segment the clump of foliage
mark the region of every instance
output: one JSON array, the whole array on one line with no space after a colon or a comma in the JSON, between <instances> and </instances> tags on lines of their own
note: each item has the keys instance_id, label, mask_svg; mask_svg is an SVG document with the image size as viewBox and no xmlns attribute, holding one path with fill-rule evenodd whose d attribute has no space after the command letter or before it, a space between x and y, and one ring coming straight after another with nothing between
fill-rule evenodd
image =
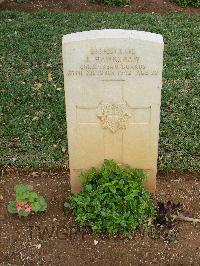
<instances>
[{"instance_id":1,"label":"clump of foliage","mask_svg":"<svg viewBox=\"0 0 200 266\"><path fill-rule=\"evenodd\" d=\"M91 2L100 4L104 4L118 6L124 6L130 4L130 0L90 0Z\"/></svg>"},{"instance_id":2,"label":"clump of foliage","mask_svg":"<svg viewBox=\"0 0 200 266\"><path fill-rule=\"evenodd\" d=\"M111 160L105 160L100 169L93 168L86 172L82 173L80 177L83 183L83 190L81 193L71 196L69 200L69 204L64 205L75 213L76 221L82 226L90 226L95 232L106 231L109 233L123 232L133 230L137 228L141 225L145 225L151 219L155 217L156 212L151 199L150 194L144 187L144 181L146 176L142 170L135 169L134 170L127 166L120 166Z\"/></svg>"},{"instance_id":3,"label":"clump of foliage","mask_svg":"<svg viewBox=\"0 0 200 266\"><path fill-rule=\"evenodd\" d=\"M174 2L181 6L189 6L200 7L200 0L173 0Z\"/></svg>"},{"instance_id":4,"label":"clump of foliage","mask_svg":"<svg viewBox=\"0 0 200 266\"><path fill-rule=\"evenodd\" d=\"M177 220L174 218L178 216L180 211L181 211L181 205L178 201L178 203L174 203L170 201L166 202L168 203L160 202L158 202L157 205L158 205L157 210L157 216L155 221L156 221L157 226L160 226L165 227L171 229L173 226L175 221Z\"/></svg>"},{"instance_id":5,"label":"clump of foliage","mask_svg":"<svg viewBox=\"0 0 200 266\"><path fill-rule=\"evenodd\" d=\"M19 217L25 216L26 217L32 214L33 213L42 212L46 210L47 206L47 204L45 200L42 196L38 196L37 192L32 191L32 186L24 184L18 184L20 185L16 185L14 189L16 194L16 197L14 201L10 201L8 207L8 211L13 214L17 213Z\"/></svg>"},{"instance_id":6,"label":"clump of foliage","mask_svg":"<svg viewBox=\"0 0 200 266\"><path fill-rule=\"evenodd\" d=\"M182 206L179 202L175 203L170 201L165 202L157 202L157 215L155 221L155 227L151 227L152 231L154 237L158 236L162 237L165 241L171 242L173 241L177 241L177 235L176 226L179 221L199 222L199 220L197 219L192 218L188 217L188 212L183 211Z\"/></svg>"}]
</instances>

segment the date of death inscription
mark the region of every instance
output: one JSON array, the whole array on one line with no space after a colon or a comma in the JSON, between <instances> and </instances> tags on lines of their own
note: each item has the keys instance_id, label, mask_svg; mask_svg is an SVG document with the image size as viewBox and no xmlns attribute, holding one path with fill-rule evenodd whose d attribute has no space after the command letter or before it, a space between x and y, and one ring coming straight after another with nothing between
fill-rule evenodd
<instances>
[{"instance_id":1,"label":"date of death inscription","mask_svg":"<svg viewBox=\"0 0 200 266\"><path fill-rule=\"evenodd\" d=\"M134 49L124 49L109 48L105 49L90 49L88 55L86 55L79 66L74 69L69 69L64 73L68 76L80 76L78 77L85 76L110 76L114 77L141 76L147 76L151 75L155 76L159 74L158 69L153 69L144 65L145 64L140 62L142 61Z\"/></svg>"}]
</instances>

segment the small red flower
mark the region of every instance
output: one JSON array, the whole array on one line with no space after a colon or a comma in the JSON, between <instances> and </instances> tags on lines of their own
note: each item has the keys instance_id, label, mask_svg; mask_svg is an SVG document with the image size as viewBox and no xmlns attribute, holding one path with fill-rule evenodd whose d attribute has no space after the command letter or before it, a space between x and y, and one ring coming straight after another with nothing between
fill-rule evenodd
<instances>
[{"instance_id":1,"label":"small red flower","mask_svg":"<svg viewBox=\"0 0 200 266\"><path fill-rule=\"evenodd\" d=\"M15 203L17 204L16 205L20 207L21 207L25 204L24 203L19 201Z\"/></svg>"},{"instance_id":2,"label":"small red flower","mask_svg":"<svg viewBox=\"0 0 200 266\"><path fill-rule=\"evenodd\" d=\"M17 209L18 212L22 211L22 207L18 206Z\"/></svg>"},{"instance_id":3,"label":"small red flower","mask_svg":"<svg viewBox=\"0 0 200 266\"><path fill-rule=\"evenodd\" d=\"M30 213L31 211L31 207L27 207L25 210L25 211Z\"/></svg>"},{"instance_id":4,"label":"small red flower","mask_svg":"<svg viewBox=\"0 0 200 266\"><path fill-rule=\"evenodd\" d=\"M27 202L25 205L25 208L29 208L30 206Z\"/></svg>"}]
</instances>

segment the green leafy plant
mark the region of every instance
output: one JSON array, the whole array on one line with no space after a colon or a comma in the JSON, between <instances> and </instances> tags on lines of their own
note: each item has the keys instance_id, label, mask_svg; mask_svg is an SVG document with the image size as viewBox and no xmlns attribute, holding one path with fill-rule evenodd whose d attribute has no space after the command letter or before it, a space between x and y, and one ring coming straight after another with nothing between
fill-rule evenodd
<instances>
[{"instance_id":1,"label":"green leafy plant","mask_svg":"<svg viewBox=\"0 0 200 266\"><path fill-rule=\"evenodd\" d=\"M91 0L91 2L100 4L104 4L118 6L122 6L130 4L130 0Z\"/></svg>"},{"instance_id":2,"label":"green leafy plant","mask_svg":"<svg viewBox=\"0 0 200 266\"><path fill-rule=\"evenodd\" d=\"M174 2L181 6L189 6L200 7L200 0L173 0Z\"/></svg>"},{"instance_id":3,"label":"green leafy plant","mask_svg":"<svg viewBox=\"0 0 200 266\"><path fill-rule=\"evenodd\" d=\"M105 160L104 163L100 169L93 168L86 172L81 174L80 178L81 178L83 185L83 190L81 193L74 195L69 198L69 203L65 204L65 207L70 211L73 209L76 221L82 226L90 226L95 232L106 231L109 233L113 233L133 230L137 228L141 225L147 224L148 220L155 217L156 212L151 199L150 194L144 187L144 181L146 176L142 170L135 169L134 170L127 166L119 166L112 160Z\"/></svg>"},{"instance_id":4,"label":"green leafy plant","mask_svg":"<svg viewBox=\"0 0 200 266\"><path fill-rule=\"evenodd\" d=\"M10 201L8 205L8 211L13 214L17 213L19 217L25 216L26 217L34 213L45 211L47 207L47 204L45 200L42 196L38 196L37 193L33 192L32 190L32 186L23 184L18 184L20 185L16 185L14 189L16 194L16 198L14 201Z\"/></svg>"}]
</instances>

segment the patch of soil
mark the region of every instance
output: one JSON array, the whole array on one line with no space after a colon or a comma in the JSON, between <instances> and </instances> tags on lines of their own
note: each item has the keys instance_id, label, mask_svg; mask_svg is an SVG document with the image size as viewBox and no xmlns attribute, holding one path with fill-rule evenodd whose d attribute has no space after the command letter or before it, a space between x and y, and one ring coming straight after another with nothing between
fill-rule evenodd
<instances>
[{"instance_id":1,"label":"patch of soil","mask_svg":"<svg viewBox=\"0 0 200 266\"><path fill-rule=\"evenodd\" d=\"M188 222L179 222L171 233L170 241L168 241L161 235L153 235L143 231L139 231L126 235L118 235L110 237L103 235L98 235L92 232L88 229L79 229L71 216L65 216L63 212L63 205L66 199L70 194L69 178L68 171L64 169L44 170L19 169L15 168L5 167L1 169L0 190L0 227L1 231L0 244L0 265L76 265L174 265L200 265L200 226L192 224ZM156 198L160 201L180 201L192 217L200 218L199 189L200 183L200 179L198 175L189 173L185 174L159 174L157 185L157 193ZM32 185L35 191L44 196L48 203L48 208L46 212L42 214L33 216L28 219L24 218L19 219L17 216L8 214L6 207L8 203L13 197L13 186L19 183L28 183Z\"/></svg>"},{"instance_id":2,"label":"patch of soil","mask_svg":"<svg viewBox=\"0 0 200 266\"><path fill-rule=\"evenodd\" d=\"M129 5L122 7L116 7L100 4L89 3L89 0L31 0L27 0L19 4L16 0L0 0L0 10L13 10L31 12L37 11L37 10L60 11L80 12L85 11L121 12L126 12L133 13L131 12L143 13L147 13L145 12L151 13L153 12L158 13L177 12L191 14L200 12L200 8L188 7L183 8L179 6L173 2L169 0L131 0Z\"/></svg>"}]
</instances>

